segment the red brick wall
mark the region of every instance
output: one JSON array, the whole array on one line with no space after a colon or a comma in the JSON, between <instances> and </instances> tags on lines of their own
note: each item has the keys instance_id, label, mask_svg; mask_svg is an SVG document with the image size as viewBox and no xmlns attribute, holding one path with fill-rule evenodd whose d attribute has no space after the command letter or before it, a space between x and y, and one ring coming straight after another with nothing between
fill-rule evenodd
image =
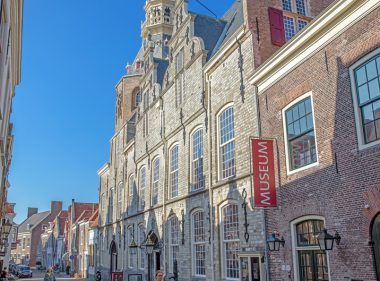
<instances>
[{"instance_id":1,"label":"red brick wall","mask_svg":"<svg viewBox=\"0 0 380 281\"><path fill-rule=\"evenodd\" d=\"M276 253L270 253L271 280L290 280L287 273L281 271L281 265L287 264L292 265L292 276L295 269L293 264L290 225L292 221L300 217L310 215L319 215L325 217L327 227L332 234L338 229L342 237L341 244L329 253L330 274L333 281L357 279L368 281L376 280L371 246L367 243L370 239L370 224L376 214L380 212L380 147L376 146L359 152L358 147L349 71L350 66L371 51L380 47L380 9L377 9L324 48L303 63L259 96L262 131L262 136L276 138L278 143L281 185L278 189L278 198L279 208L267 211L268 234L277 229L286 240L285 248ZM287 175L285 161L284 133L282 115L282 109L297 98L312 90L319 165L291 175ZM365 208L368 203L369 209Z\"/></svg>"}]
</instances>

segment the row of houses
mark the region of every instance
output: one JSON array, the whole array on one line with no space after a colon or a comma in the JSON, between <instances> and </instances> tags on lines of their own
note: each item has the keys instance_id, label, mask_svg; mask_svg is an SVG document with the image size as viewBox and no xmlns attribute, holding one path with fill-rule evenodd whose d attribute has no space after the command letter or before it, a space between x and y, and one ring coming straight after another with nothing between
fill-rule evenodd
<instances>
[{"instance_id":1,"label":"row of houses","mask_svg":"<svg viewBox=\"0 0 380 281\"><path fill-rule=\"evenodd\" d=\"M115 271L123 275L124 280L153 280L154 272L163 270L168 280L288 280L308 281L325 280L380 280L380 160L380 2L376 0L270 0L266 1L236 0L223 17L216 18L190 12L187 0L147 0L144 7L147 16L141 27L142 43L133 64L127 66L127 72L116 85L115 133L111 140L110 160L98 171L100 180L98 233L96 266L107 281Z\"/></svg>"},{"instance_id":2,"label":"row of houses","mask_svg":"<svg viewBox=\"0 0 380 281\"><path fill-rule=\"evenodd\" d=\"M82 203L73 201L67 210L62 210L62 201L52 201L50 211L38 212L38 208L28 208L27 218L17 227L17 232L16 247L12 250L10 258L11 262L18 264L23 264L38 268L42 268L54 267L62 271L67 271L72 275L76 274L86 277L89 271L92 275L94 270L90 265L94 263L94 239L89 237L95 237L98 217L98 204L94 203Z\"/></svg>"}]
</instances>

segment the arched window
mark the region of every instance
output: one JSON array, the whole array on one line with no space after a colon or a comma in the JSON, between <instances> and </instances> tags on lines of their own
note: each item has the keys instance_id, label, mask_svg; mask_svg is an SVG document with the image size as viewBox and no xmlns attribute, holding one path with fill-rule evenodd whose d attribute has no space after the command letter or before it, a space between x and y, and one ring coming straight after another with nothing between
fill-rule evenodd
<instances>
[{"instance_id":1,"label":"arched window","mask_svg":"<svg viewBox=\"0 0 380 281\"><path fill-rule=\"evenodd\" d=\"M158 158L154 160L153 165L153 181L152 200L152 204L153 206L157 204L158 204L159 183L160 177L160 158Z\"/></svg>"},{"instance_id":2,"label":"arched window","mask_svg":"<svg viewBox=\"0 0 380 281\"><path fill-rule=\"evenodd\" d=\"M206 266L206 257L205 240L204 217L204 211L197 211L192 214L192 254L193 274L196 276L205 276L206 272L205 268Z\"/></svg>"},{"instance_id":3,"label":"arched window","mask_svg":"<svg viewBox=\"0 0 380 281\"><path fill-rule=\"evenodd\" d=\"M302 218L292 223L293 227L293 237L295 253L295 263L298 267L295 273L297 276L299 281L329 281L329 272L326 251L320 250L317 238L324 228L324 222L322 218L318 217L312 217L308 218Z\"/></svg>"},{"instance_id":4,"label":"arched window","mask_svg":"<svg viewBox=\"0 0 380 281\"><path fill-rule=\"evenodd\" d=\"M170 272L174 272L174 266L175 262L178 262L179 242L179 222L177 217L176 216L172 216L169 220L169 268Z\"/></svg>"},{"instance_id":5,"label":"arched window","mask_svg":"<svg viewBox=\"0 0 380 281\"><path fill-rule=\"evenodd\" d=\"M377 279L380 280L380 215L377 215L373 222L372 226L371 237L372 235L371 239L373 243L373 249L375 261L377 275Z\"/></svg>"},{"instance_id":6,"label":"arched window","mask_svg":"<svg viewBox=\"0 0 380 281\"><path fill-rule=\"evenodd\" d=\"M179 176L179 164L178 160L179 152L179 145L176 145L171 149L170 154L170 197L173 198L178 196Z\"/></svg>"},{"instance_id":7,"label":"arched window","mask_svg":"<svg viewBox=\"0 0 380 281\"><path fill-rule=\"evenodd\" d=\"M142 224L140 224L138 229L139 231L138 241L138 245L141 245L145 243L145 226ZM143 249L139 248L139 266L141 270L145 270L145 258L146 252L145 254L145 249Z\"/></svg>"},{"instance_id":8,"label":"arched window","mask_svg":"<svg viewBox=\"0 0 380 281\"><path fill-rule=\"evenodd\" d=\"M191 191L194 191L199 190L204 188L204 183L205 181L203 171L203 129L199 127L192 135L191 167L192 173L192 178Z\"/></svg>"},{"instance_id":9,"label":"arched window","mask_svg":"<svg viewBox=\"0 0 380 281\"><path fill-rule=\"evenodd\" d=\"M145 206L145 199L146 181L146 169L144 166L140 171L140 187L139 202L139 206L140 210L144 210Z\"/></svg>"},{"instance_id":10,"label":"arched window","mask_svg":"<svg viewBox=\"0 0 380 281\"><path fill-rule=\"evenodd\" d=\"M122 182L120 182L118 186L118 207L119 217L121 217L124 209L123 207L124 191L124 186Z\"/></svg>"},{"instance_id":11,"label":"arched window","mask_svg":"<svg viewBox=\"0 0 380 281\"><path fill-rule=\"evenodd\" d=\"M128 257L128 267L130 268L134 268L134 255L129 247L132 241L134 233L133 232L133 227L131 226L128 227L127 239Z\"/></svg>"},{"instance_id":12,"label":"arched window","mask_svg":"<svg viewBox=\"0 0 380 281\"><path fill-rule=\"evenodd\" d=\"M234 120L234 109L232 105L224 109L219 115L218 121L219 123L219 147L220 145L219 154L219 160L220 178L225 179L230 177L235 176L235 143Z\"/></svg>"},{"instance_id":13,"label":"arched window","mask_svg":"<svg viewBox=\"0 0 380 281\"><path fill-rule=\"evenodd\" d=\"M222 260L224 277L230 279L239 280L239 260L238 255L240 246L239 233L239 228L238 205L236 204L229 204L221 209L221 216L222 220L221 225L221 234L223 247L222 252Z\"/></svg>"}]
</instances>

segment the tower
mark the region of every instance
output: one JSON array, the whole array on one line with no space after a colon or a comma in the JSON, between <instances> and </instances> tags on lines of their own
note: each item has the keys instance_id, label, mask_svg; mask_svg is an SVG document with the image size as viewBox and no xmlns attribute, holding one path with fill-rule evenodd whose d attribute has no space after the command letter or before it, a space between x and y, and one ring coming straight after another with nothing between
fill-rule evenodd
<instances>
[{"instance_id":1,"label":"tower","mask_svg":"<svg viewBox=\"0 0 380 281\"><path fill-rule=\"evenodd\" d=\"M142 33L143 45L144 49L150 48L154 48L153 57L161 59L167 59L169 51L167 45L167 44L171 37L173 30L175 0L147 0L144 10L145 8L146 17L145 21L142 25Z\"/></svg>"}]
</instances>

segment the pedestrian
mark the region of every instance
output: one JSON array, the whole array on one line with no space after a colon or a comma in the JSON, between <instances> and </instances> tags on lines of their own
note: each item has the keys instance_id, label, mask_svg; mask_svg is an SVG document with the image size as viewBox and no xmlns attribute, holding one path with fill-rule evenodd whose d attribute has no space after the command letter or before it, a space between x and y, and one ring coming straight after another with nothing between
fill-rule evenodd
<instances>
[{"instance_id":1,"label":"pedestrian","mask_svg":"<svg viewBox=\"0 0 380 281\"><path fill-rule=\"evenodd\" d=\"M155 279L153 280L158 281L163 281L164 279L164 274L163 272L159 270L160 271L156 271L155 275Z\"/></svg>"},{"instance_id":2,"label":"pedestrian","mask_svg":"<svg viewBox=\"0 0 380 281\"><path fill-rule=\"evenodd\" d=\"M3 270L1 270L0 275L0 279L2 280L6 280L7 276L7 269L5 266Z\"/></svg>"},{"instance_id":3,"label":"pedestrian","mask_svg":"<svg viewBox=\"0 0 380 281\"><path fill-rule=\"evenodd\" d=\"M67 265L66 268L66 274L69 275L70 275L70 265Z\"/></svg>"},{"instance_id":4,"label":"pedestrian","mask_svg":"<svg viewBox=\"0 0 380 281\"><path fill-rule=\"evenodd\" d=\"M96 281L101 281L102 278L101 273L102 272L98 271L96 273Z\"/></svg>"},{"instance_id":5,"label":"pedestrian","mask_svg":"<svg viewBox=\"0 0 380 281\"><path fill-rule=\"evenodd\" d=\"M50 266L47 270L46 275L45 273L44 281L56 281L55 274L54 276L53 270Z\"/></svg>"}]
</instances>

